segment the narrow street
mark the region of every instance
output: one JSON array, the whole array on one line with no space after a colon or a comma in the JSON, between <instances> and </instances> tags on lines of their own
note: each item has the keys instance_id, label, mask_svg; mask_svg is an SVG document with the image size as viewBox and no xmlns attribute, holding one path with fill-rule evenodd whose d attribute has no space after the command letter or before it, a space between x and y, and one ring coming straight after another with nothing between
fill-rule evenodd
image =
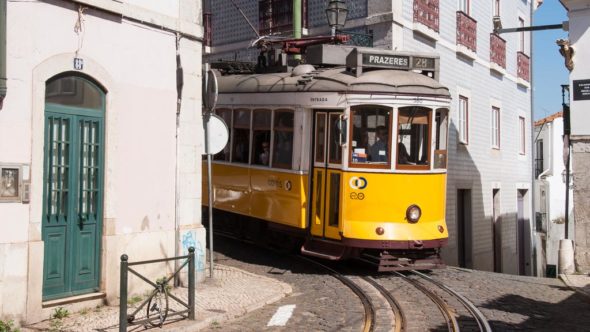
<instances>
[{"instance_id":1,"label":"narrow street","mask_svg":"<svg viewBox=\"0 0 590 332\"><path fill-rule=\"evenodd\" d=\"M363 311L361 303L357 296L339 281L325 272L309 266L291 257L221 237L216 237L216 257L218 264L228 265L290 284L293 288L293 293L279 301L252 312L236 320L210 325L207 331L362 331ZM493 331L533 330L538 331L584 331L590 324L590 299L569 289L558 279L526 277L448 267L426 273L432 278L445 284L471 301L486 317ZM406 319L406 331L448 331L443 317L430 299L409 283L394 274L383 273L371 275L396 298L400 304ZM478 331L477 325L466 321L465 309L439 290L438 292L455 311L462 331ZM268 326L271 319L280 308L287 306L292 309L292 316L281 326ZM392 322L390 310L376 310L376 331L386 331L380 321ZM339 264L347 270L355 270L356 278L364 272L363 267L353 263Z\"/></svg>"}]
</instances>

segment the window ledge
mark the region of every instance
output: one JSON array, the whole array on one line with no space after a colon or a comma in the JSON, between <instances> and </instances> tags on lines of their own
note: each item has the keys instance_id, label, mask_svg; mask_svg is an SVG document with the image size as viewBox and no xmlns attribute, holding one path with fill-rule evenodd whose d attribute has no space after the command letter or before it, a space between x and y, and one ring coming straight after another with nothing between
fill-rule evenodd
<instances>
[{"instance_id":1,"label":"window ledge","mask_svg":"<svg viewBox=\"0 0 590 332\"><path fill-rule=\"evenodd\" d=\"M460 44L457 44L456 53L460 54L472 60L474 60L477 58L477 54L473 51L465 46Z\"/></svg>"},{"instance_id":2,"label":"window ledge","mask_svg":"<svg viewBox=\"0 0 590 332\"><path fill-rule=\"evenodd\" d=\"M440 34L422 23L418 22L414 22L413 26L413 30L418 33L434 41L439 41L440 39Z\"/></svg>"},{"instance_id":3,"label":"window ledge","mask_svg":"<svg viewBox=\"0 0 590 332\"><path fill-rule=\"evenodd\" d=\"M517 84L520 86L524 87L528 89L530 88L530 83L527 81L521 78L517 78Z\"/></svg>"},{"instance_id":4,"label":"window ledge","mask_svg":"<svg viewBox=\"0 0 590 332\"><path fill-rule=\"evenodd\" d=\"M501 66L493 62L490 62L490 70L495 72L503 76L507 75L506 74L506 70Z\"/></svg>"}]
</instances>

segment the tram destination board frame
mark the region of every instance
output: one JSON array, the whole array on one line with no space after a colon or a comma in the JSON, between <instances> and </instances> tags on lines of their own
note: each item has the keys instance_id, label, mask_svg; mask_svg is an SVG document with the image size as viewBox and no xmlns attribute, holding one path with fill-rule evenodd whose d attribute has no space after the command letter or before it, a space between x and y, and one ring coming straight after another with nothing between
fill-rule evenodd
<instances>
[{"instance_id":1,"label":"tram destination board frame","mask_svg":"<svg viewBox=\"0 0 590 332\"><path fill-rule=\"evenodd\" d=\"M363 68L379 68L408 70L417 70L433 72L436 80L438 75L439 58L437 55L416 53L398 52L383 50L356 48L348 55L346 62L348 68L356 68L356 77L362 76Z\"/></svg>"}]
</instances>

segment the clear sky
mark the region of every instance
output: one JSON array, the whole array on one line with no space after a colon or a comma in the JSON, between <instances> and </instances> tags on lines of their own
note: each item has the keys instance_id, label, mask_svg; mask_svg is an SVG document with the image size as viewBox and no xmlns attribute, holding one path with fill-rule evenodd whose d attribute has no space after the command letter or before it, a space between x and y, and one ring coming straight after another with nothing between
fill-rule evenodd
<instances>
[{"instance_id":1,"label":"clear sky","mask_svg":"<svg viewBox=\"0 0 590 332\"><path fill-rule=\"evenodd\" d=\"M533 80L532 84L534 96L534 100L533 119L537 120L560 111L562 107L561 84L567 84L569 74L564 65L564 60L559 52L559 48L555 42L558 39L568 39L567 32L562 30L542 30L533 32L533 38ZM542 6L540 6L534 14L534 20L533 25L539 25L558 24L568 20L566 11L558 0L545 0Z\"/></svg>"}]
</instances>

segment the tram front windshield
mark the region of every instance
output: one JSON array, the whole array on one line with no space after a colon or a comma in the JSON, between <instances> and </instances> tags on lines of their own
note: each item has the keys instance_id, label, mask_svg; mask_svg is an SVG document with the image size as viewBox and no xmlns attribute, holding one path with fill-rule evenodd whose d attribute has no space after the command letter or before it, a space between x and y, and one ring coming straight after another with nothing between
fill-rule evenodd
<instances>
[{"instance_id":1,"label":"tram front windshield","mask_svg":"<svg viewBox=\"0 0 590 332\"><path fill-rule=\"evenodd\" d=\"M389 168L392 162L400 169L429 169L431 161L430 153L431 149L430 143L432 119L432 110L425 107L411 106L397 108L397 128L392 128L394 109L389 107L364 105L351 107L350 163L354 167L366 167ZM438 135L436 148L442 155L446 150L446 134L446 124L444 132ZM438 147L438 136L445 143ZM434 168L444 168L443 162Z\"/></svg>"},{"instance_id":2,"label":"tram front windshield","mask_svg":"<svg viewBox=\"0 0 590 332\"><path fill-rule=\"evenodd\" d=\"M397 141L397 162L398 166L403 165L429 165L430 145L429 146L430 128L430 109L421 107L403 107L398 110L399 115L398 120Z\"/></svg>"},{"instance_id":3,"label":"tram front windshield","mask_svg":"<svg viewBox=\"0 0 590 332\"><path fill-rule=\"evenodd\" d=\"M351 138L351 162L354 164L362 164L389 165L391 158L391 120L392 108L376 106L356 106L351 108L352 127Z\"/></svg>"}]
</instances>

